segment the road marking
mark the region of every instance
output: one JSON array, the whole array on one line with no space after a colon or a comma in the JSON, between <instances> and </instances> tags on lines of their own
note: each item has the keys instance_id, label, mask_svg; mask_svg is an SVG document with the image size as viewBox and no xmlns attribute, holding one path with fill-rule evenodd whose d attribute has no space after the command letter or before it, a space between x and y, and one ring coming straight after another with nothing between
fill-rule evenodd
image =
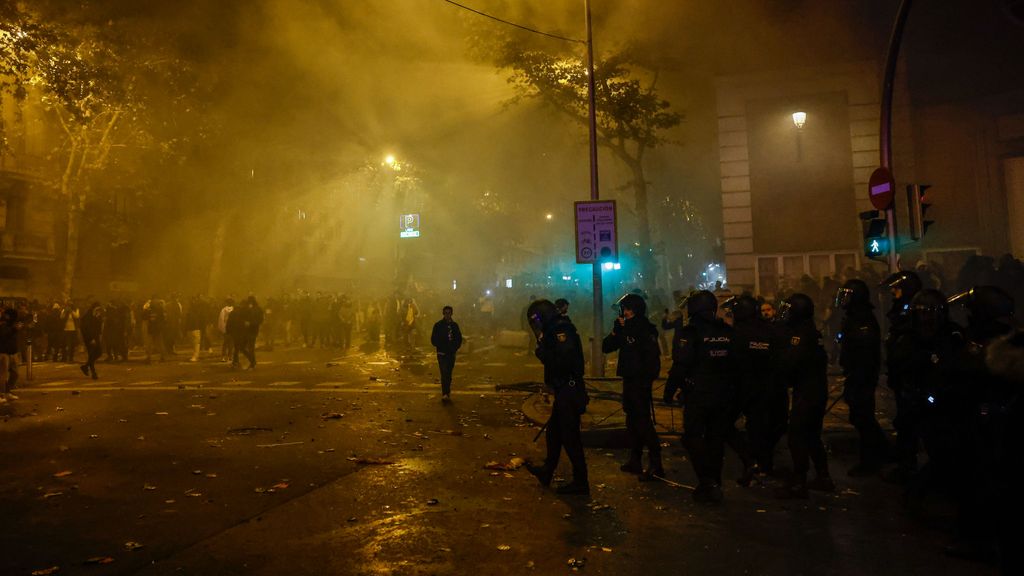
<instances>
[{"instance_id":1,"label":"road marking","mask_svg":"<svg viewBox=\"0 0 1024 576\"><path fill-rule=\"evenodd\" d=\"M189 381L179 381L178 384L181 385L200 385L209 384L211 381L201 380L193 380Z\"/></svg>"},{"instance_id":2,"label":"road marking","mask_svg":"<svg viewBox=\"0 0 1024 576\"><path fill-rule=\"evenodd\" d=\"M48 383L42 384L39 386L45 387L64 386L72 383L72 381L64 380L62 381L56 381Z\"/></svg>"},{"instance_id":3,"label":"road marking","mask_svg":"<svg viewBox=\"0 0 1024 576\"><path fill-rule=\"evenodd\" d=\"M312 361L306 360L303 360L299 361L290 361L285 364L292 365L303 365L312 363ZM262 363L260 364L266 364L266 362Z\"/></svg>"},{"instance_id":4,"label":"road marking","mask_svg":"<svg viewBox=\"0 0 1024 576\"><path fill-rule=\"evenodd\" d=\"M161 384L163 381L140 381L136 382L125 383L126 385L133 386L145 386Z\"/></svg>"},{"instance_id":5,"label":"road marking","mask_svg":"<svg viewBox=\"0 0 1024 576\"><path fill-rule=\"evenodd\" d=\"M353 383L345 381L341 381L333 382L329 381L327 382L323 382L315 384L316 387L327 387L331 386L336 387L347 386Z\"/></svg>"},{"instance_id":6,"label":"road marking","mask_svg":"<svg viewBox=\"0 0 1024 576\"><path fill-rule=\"evenodd\" d=\"M485 367L502 367L507 366L507 363L495 362L493 363L486 363L482 365Z\"/></svg>"},{"instance_id":7,"label":"road marking","mask_svg":"<svg viewBox=\"0 0 1024 576\"><path fill-rule=\"evenodd\" d=\"M269 386L292 386L297 385L303 383L299 381L279 381L277 382L273 382L269 383Z\"/></svg>"},{"instance_id":8,"label":"road marking","mask_svg":"<svg viewBox=\"0 0 1024 576\"><path fill-rule=\"evenodd\" d=\"M390 365L393 363L389 361L375 361L373 362L365 362L366 365L381 366Z\"/></svg>"}]
</instances>

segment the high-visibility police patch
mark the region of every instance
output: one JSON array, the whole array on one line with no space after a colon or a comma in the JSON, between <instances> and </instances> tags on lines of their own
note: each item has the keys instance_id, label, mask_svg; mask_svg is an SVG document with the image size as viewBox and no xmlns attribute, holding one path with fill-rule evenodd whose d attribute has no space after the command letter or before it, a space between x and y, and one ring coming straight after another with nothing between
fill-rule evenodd
<instances>
[{"instance_id":1,"label":"high-visibility police patch","mask_svg":"<svg viewBox=\"0 0 1024 576\"><path fill-rule=\"evenodd\" d=\"M801 340L802 339L798 336L793 336L790 342L791 346L796 346L800 344Z\"/></svg>"},{"instance_id":2,"label":"high-visibility police patch","mask_svg":"<svg viewBox=\"0 0 1024 576\"><path fill-rule=\"evenodd\" d=\"M563 343L567 342L567 334L565 333L557 333L556 336L557 340L559 343Z\"/></svg>"}]
</instances>

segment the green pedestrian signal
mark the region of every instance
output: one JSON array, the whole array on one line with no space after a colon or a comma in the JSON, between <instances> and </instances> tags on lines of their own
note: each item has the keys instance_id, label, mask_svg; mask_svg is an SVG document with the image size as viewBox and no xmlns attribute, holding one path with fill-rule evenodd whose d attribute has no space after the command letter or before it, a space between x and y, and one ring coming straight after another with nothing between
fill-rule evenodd
<instances>
[{"instance_id":1,"label":"green pedestrian signal","mask_svg":"<svg viewBox=\"0 0 1024 576\"><path fill-rule=\"evenodd\" d=\"M858 214L862 222L862 227L864 242L864 252L865 256L874 259L885 260L888 256L890 245L889 239L887 235L887 224L885 218L879 218L880 212L876 210L872 210Z\"/></svg>"}]
</instances>

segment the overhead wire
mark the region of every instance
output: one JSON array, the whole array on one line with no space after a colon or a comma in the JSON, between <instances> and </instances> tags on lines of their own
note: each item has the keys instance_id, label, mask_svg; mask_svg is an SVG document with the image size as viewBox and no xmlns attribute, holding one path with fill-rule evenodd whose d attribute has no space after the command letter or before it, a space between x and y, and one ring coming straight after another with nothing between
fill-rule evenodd
<instances>
[{"instance_id":1,"label":"overhead wire","mask_svg":"<svg viewBox=\"0 0 1024 576\"><path fill-rule=\"evenodd\" d=\"M582 44L586 44L585 40L576 39L562 36L545 32L526 26L505 20L451 0L442 0L450 4L481 16L533 33L560 40Z\"/></svg>"}]
</instances>

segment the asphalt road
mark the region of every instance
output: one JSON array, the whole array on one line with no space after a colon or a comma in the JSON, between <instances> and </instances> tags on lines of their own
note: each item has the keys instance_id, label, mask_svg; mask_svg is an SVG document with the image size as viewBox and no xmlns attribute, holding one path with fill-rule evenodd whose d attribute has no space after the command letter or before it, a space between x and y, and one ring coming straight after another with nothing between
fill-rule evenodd
<instances>
[{"instance_id":1,"label":"asphalt road","mask_svg":"<svg viewBox=\"0 0 1024 576\"><path fill-rule=\"evenodd\" d=\"M536 429L520 412L527 393L498 390L497 385L541 379L540 365L520 351L483 347L459 358L452 405L441 405L436 366L428 353L397 360L382 355L294 349L262 354L256 371L233 371L214 359L193 363L99 365L101 380L86 379L74 365L36 365L35 380L19 390L20 400L0 407L0 534L0 575L20 575L58 566L60 574L361 574L559 574L574 571L595 574L901 574L988 574L994 569L943 557L937 550L946 540L942 507L924 519L910 519L899 503L898 490L875 479L848 479L841 473L851 462L832 462L840 491L794 503L773 500L768 481L748 489L727 486L726 502L713 508L692 503L688 489L661 483L643 484L617 470L625 451L588 449L592 496L560 497L540 487L525 469L493 470L486 465L515 463L514 458L542 458L543 441L532 444ZM675 439L667 436L667 475L681 484L693 484L693 474Z\"/></svg>"}]
</instances>

